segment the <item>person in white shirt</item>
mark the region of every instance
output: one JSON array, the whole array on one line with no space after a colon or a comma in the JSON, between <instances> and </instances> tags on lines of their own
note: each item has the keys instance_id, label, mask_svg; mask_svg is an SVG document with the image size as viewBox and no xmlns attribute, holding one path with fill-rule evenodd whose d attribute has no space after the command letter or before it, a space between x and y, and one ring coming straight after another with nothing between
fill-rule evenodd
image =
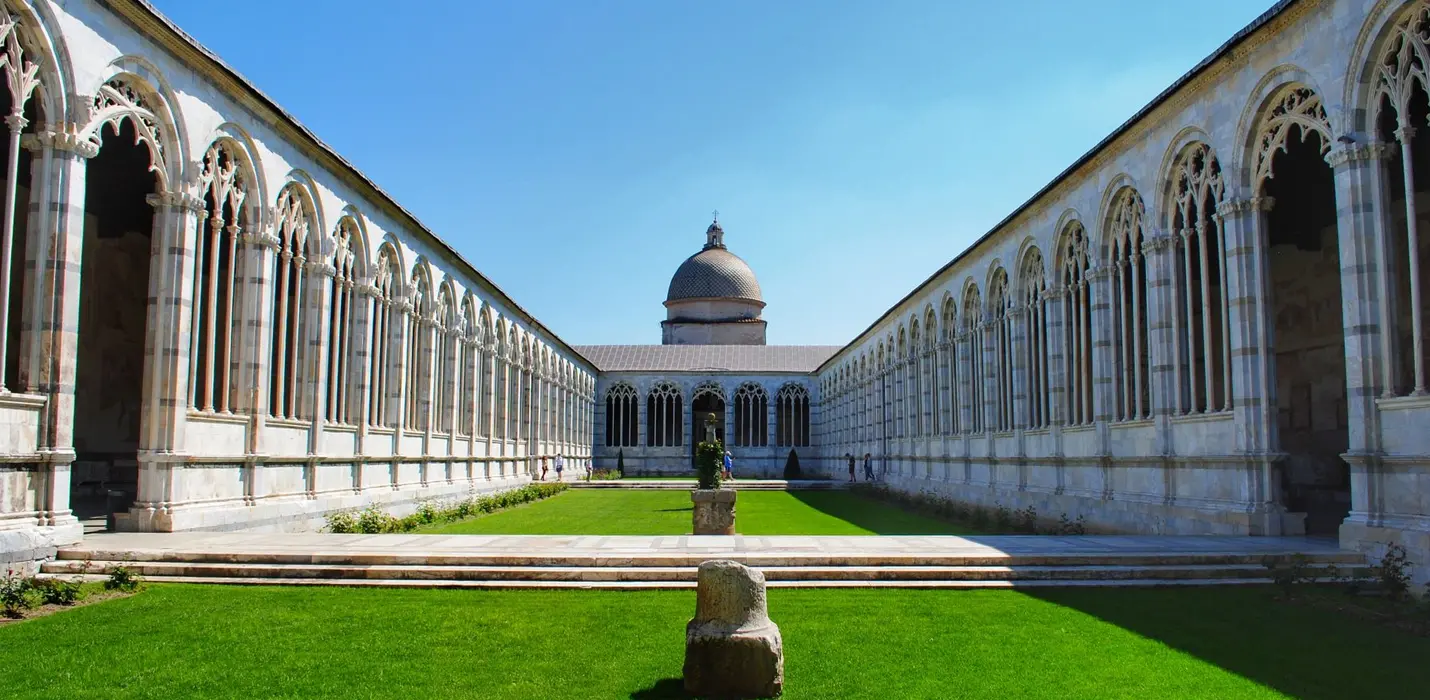
<instances>
[{"instance_id":1,"label":"person in white shirt","mask_svg":"<svg viewBox=\"0 0 1430 700\"><path fill-rule=\"evenodd\" d=\"M559 453L555 456L554 467L558 481L562 481L562 474L564 466L563 455Z\"/></svg>"}]
</instances>

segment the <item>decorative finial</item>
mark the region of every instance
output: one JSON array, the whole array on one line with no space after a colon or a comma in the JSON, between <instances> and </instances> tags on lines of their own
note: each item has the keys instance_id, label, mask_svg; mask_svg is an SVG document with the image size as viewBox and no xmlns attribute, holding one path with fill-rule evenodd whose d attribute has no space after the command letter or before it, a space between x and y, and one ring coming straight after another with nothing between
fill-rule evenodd
<instances>
[{"instance_id":1,"label":"decorative finial","mask_svg":"<svg viewBox=\"0 0 1430 700\"><path fill-rule=\"evenodd\" d=\"M719 214L718 209L712 212L712 218L714 223L718 223L718 216Z\"/></svg>"}]
</instances>

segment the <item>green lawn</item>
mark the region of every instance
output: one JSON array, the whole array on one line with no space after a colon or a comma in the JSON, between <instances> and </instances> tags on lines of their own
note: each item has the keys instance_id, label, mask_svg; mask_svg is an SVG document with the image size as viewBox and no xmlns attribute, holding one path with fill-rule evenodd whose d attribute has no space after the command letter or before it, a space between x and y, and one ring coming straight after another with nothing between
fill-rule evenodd
<instances>
[{"instance_id":1,"label":"green lawn","mask_svg":"<svg viewBox=\"0 0 1430 700\"><path fill-rule=\"evenodd\" d=\"M684 627L694 608L694 592L388 590L164 585L130 597L0 628L0 698L156 698L679 698ZM770 613L782 630L786 652L786 698L815 698L1416 698L1430 685L1430 641L1320 610L1270 601L1269 588L1063 589L1032 595L1013 591L771 590Z\"/></svg>"},{"instance_id":2,"label":"green lawn","mask_svg":"<svg viewBox=\"0 0 1430 700\"><path fill-rule=\"evenodd\" d=\"M455 523L439 525L419 531L431 534L519 534L674 535L691 533L691 505L689 491L679 490L660 491L573 489L550 499ZM899 510L894 506L841 491L742 491L738 493L736 527L740 534L762 535L973 534L964 526Z\"/></svg>"}]
</instances>

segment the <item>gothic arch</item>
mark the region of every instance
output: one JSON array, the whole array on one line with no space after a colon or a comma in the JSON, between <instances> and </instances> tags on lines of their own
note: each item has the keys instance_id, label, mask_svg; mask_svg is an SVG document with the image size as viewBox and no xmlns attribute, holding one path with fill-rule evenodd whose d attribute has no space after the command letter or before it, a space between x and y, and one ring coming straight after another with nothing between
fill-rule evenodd
<instances>
[{"instance_id":1,"label":"gothic arch","mask_svg":"<svg viewBox=\"0 0 1430 700\"><path fill-rule=\"evenodd\" d=\"M177 190L176 183L185 182L185 165L188 161L185 137L178 108L157 73L144 70L150 65L142 59L134 58L129 70L116 70L94 89L94 98L87 107L86 122L75 136L99 148L106 125L116 134L121 133L123 121L129 120L133 125L137 143L144 145L149 151L151 159L150 169L159 178L158 189L163 192Z\"/></svg>"},{"instance_id":2,"label":"gothic arch","mask_svg":"<svg viewBox=\"0 0 1430 700\"><path fill-rule=\"evenodd\" d=\"M349 250L353 258L353 272L355 279L362 280L371 276L371 271L375 265L375 259L371 257L374 250L370 243L366 219L360 210L354 205L348 205L343 208L334 230L336 231L347 225L349 229ZM335 232L335 243L337 237Z\"/></svg>"},{"instance_id":3,"label":"gothic arch","mask_svg":"<svg viewBox=\"0 0 1430 700\"><path fill-rule=\"evenodd\" d=\"M1394 29L1418 12L1430 12L1430 3L1425 0L1413 0L1407 3L1402 0L1378 0L1374 7L1369 11L1350 53L1350 60L1344 81L1342 108L1352 115L1353 122L1347 126L1361 136L1360 141L1374 141L1375 119L1380 99L1379 85L1381 57L1398 34Z\"/></svg>"},{"instance_id":4,"label":"gothic arch","mask_svg":"<svg viewBox=\"0 0 1430 700\"><path fill-rule=\"evenodd\" d=\"M1306 144L1313 136L1320 136L1320 150L1323 157L1328 153L1334 141L1332 128L1323 103L1321 94L1304 82L1286 82L1276 84L1258 100L1247 104L1256 109L1246 115L1245 131L1239 135L1247 140L1238 152L1242 154L1244 166L1239 169L1242 189L1253 196L1260 192L1266 181L1275 176L1272 165L1277 152L1286 152L1294 139Z\"/></svg>"},{"instance_id":5,"label":"gothic arch","mask_svg":"<svg viewBox=\"0 0 1430 700\"><path fill-rule=\"evenodd\" d=\"M1176 196L1181 165L1195 152L1205 151L1215 158L1224 172L1224 166L1217 157L1219 152L1206 132L1198 127L1185 127L1169 144L1158 171L1156 197L1156 221L1164 223L1171 221L1176 208ZM1168 226L1169 232L1173 228Z\"/></svg>"},{"instance_id":6,"label":"gothic arch","mask_svg":"<svg viewBox=\"0 0 1430 700\"><path fill-rule=\"evenodd\" d=\"M43 60L39 61L39 75L41 80L45 114L54 121L83 121L80 116L71 112L83 105L70 103L70 96L87 86L78 86L65 35L59 29L61 25L48 3L36 3L29 0L6 0L0 7L11 10L19 19L25 51L33 51ZM110 63L113 65L127 56Z\"/></svg>"},{"instance_id":7,"label":"gothic arch","mask_svg":"<svg viewBox=\"0 0 1430 700\"><path fill-rule=\"evenodd\" d=\"M249 226L265 231L273 224L263 203L270 201L267 184L262 172L261 163L256 159L257 147L245 130L235 124L225 123L216 129L207 143L204 157L201 161L196 180L197 189L195 196L202 198L209 185L218 174L210 171L209 160L217 149L222 149L237 167L237 174L247 187L244 199L244 210Z\"/></svg>"}]
</instances>

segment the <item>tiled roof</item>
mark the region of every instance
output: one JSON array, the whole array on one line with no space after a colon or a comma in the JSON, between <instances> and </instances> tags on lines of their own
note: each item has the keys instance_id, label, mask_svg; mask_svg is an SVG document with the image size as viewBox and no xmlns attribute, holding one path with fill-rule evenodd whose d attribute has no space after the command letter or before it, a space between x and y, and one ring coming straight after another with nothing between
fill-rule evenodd
<instances>
[{"instance_id":1,"label":"tiled roof","mask_svg":"<svg viewBox=\"0 0 1430 700\"><path fill-rule=\"evenodd\" d=\"M701 371L810 373L839 350L840 346L711 345L589 345L575 346L576 350L604 372L637 371L660 372L697 372Z\"/></svg>"},{"instance_id":2,"label":"tiled roof","mask_svg":"<svg viewBox=\"0 0 1430 700\"><path fill-rule=\"evenodd\" d=\"M761 291L756 277L745 261L722 247L708 247L682 263L673 277L668 290L667 301L701 298L735 298L762 301Z\"/></svg>"}]
</instances>

